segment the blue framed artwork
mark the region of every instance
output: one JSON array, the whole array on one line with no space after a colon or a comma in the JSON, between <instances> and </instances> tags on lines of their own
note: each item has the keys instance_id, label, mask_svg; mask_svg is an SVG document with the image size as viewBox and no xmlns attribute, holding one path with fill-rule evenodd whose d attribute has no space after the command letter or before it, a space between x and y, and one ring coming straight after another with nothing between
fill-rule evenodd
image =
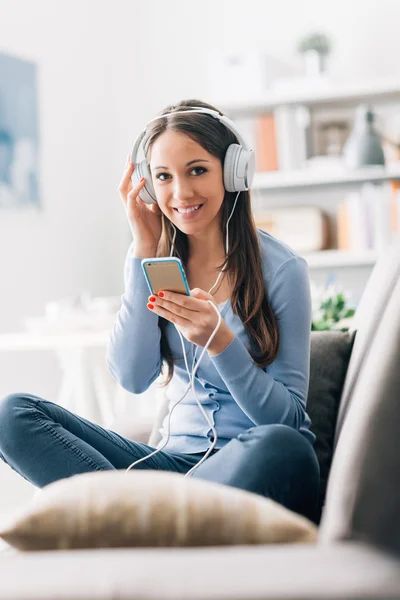
<instances>
[{"instance_id":1,"label":"blue framed artwork","mask_svg":"<svg viewBox=\"0 0 400 600\"><path fill-rule=\"evenodd\" d=\"M39 134L37 91L37 69L34 63L2 53L0 53L0 209L17 209L29 207L39 207Z\"/></svg>"}]
</instances>

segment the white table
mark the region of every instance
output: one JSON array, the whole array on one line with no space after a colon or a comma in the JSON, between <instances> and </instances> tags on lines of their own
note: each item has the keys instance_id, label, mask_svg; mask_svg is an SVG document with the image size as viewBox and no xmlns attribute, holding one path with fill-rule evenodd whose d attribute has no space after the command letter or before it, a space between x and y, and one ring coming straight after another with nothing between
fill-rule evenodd
<instances>
[{"instance_id":1,"label":"white table","mask_svg":"<svg viewBox=\"0 0 400 600\"><path fill-rule=\"evenodd\" d=\"M62 382L56 401L62 406L81 416L108 428L119 417L123 415L129 404L129 409L141 414L145 412L154 414L157 407L154 402L148 402L150 397L159 396L160 390L153 385L143 394L138 395L132 394L123 389L110 375L107 368L105 355L110 329L99 331L78 331L67 333L36 333L24 332L0 334L0 352L42 351L47 350L55 351L62 370Z\"/></svg>"}]
</instances>

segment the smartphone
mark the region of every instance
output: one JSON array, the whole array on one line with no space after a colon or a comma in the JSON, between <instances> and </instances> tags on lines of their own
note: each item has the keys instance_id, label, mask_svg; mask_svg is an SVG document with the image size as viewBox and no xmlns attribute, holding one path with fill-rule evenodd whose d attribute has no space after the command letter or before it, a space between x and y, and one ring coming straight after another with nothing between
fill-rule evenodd
<instances>
[{"instance_id":1,"label":"smartphone","mask_svg":"<svg viewBox=\"0 0 400 600\"><path fill-rule=\"evenodd\" d=\"M159 258L146 258L141 261L141 265L148 285L151 293L155 295L162 290L170 291L186 295L190 295L190 290L181 260L177 257L163 257Z\"/></svg>"}]
</instances>

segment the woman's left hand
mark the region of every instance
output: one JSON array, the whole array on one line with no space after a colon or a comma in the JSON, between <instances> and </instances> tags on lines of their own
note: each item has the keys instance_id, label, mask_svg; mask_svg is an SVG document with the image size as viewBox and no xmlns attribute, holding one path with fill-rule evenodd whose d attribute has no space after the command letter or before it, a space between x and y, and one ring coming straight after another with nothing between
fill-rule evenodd
<instances>
[{"instance_id":1,"label":"woman's left hand","mask_svg":"<svg viewBox=\"0 0 400 600\"><path fill-rule=\"evenodd\" d=\"M158 296L149 296L148 309L176 325L187 340L199 346L204 347L212 334L218 322L218 317L215 310L206 300L210 300L216 306L214 299L210 294L198 288L195 288L190 291L190 296L169 291L161 291ZM211 352L213 347L222 351L220 348L222 340L228 341L234 337L234 335L227 326L224 320L222 319L220 326L208 349ZM155 307L150 310L149 305Z\"/></svg>"}]
</instances>

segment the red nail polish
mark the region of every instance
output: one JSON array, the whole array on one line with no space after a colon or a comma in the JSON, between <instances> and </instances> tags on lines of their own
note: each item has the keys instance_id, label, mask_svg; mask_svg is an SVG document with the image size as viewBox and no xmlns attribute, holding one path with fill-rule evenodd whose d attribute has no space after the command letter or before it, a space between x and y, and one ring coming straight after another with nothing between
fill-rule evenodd
<instances>
[{"instance_id":1,"label":"red nail polish","mask_svg":"<svg viewBox=\"0 0 400 600\"><path fill-rule=\"evenodd\" d=\"M153 296L149 297L149 299L150 302L155 302L156 300L157 299Z\"/></svg>"},{"instance_id":2,"label":"red nail polish","mask_svg":"<svg viewBox=\"0 0 400 600\"><path fill-rule=\"evenodd\" d=\"M153 305L149 303L148 305L147 303L147 307L152 310L153 308L154 310L154 306Z\"/></svg>"},{"instance_id":3,"label":"red nail polish","mask_svg":"<svg viewBox=\"0 0 400 600\"><path fill-rule=\"evenodd\" d=\"M159 297L163 298L164 297L164 293L160 291L158 294Z\"/></svg>"}]
</instances>

